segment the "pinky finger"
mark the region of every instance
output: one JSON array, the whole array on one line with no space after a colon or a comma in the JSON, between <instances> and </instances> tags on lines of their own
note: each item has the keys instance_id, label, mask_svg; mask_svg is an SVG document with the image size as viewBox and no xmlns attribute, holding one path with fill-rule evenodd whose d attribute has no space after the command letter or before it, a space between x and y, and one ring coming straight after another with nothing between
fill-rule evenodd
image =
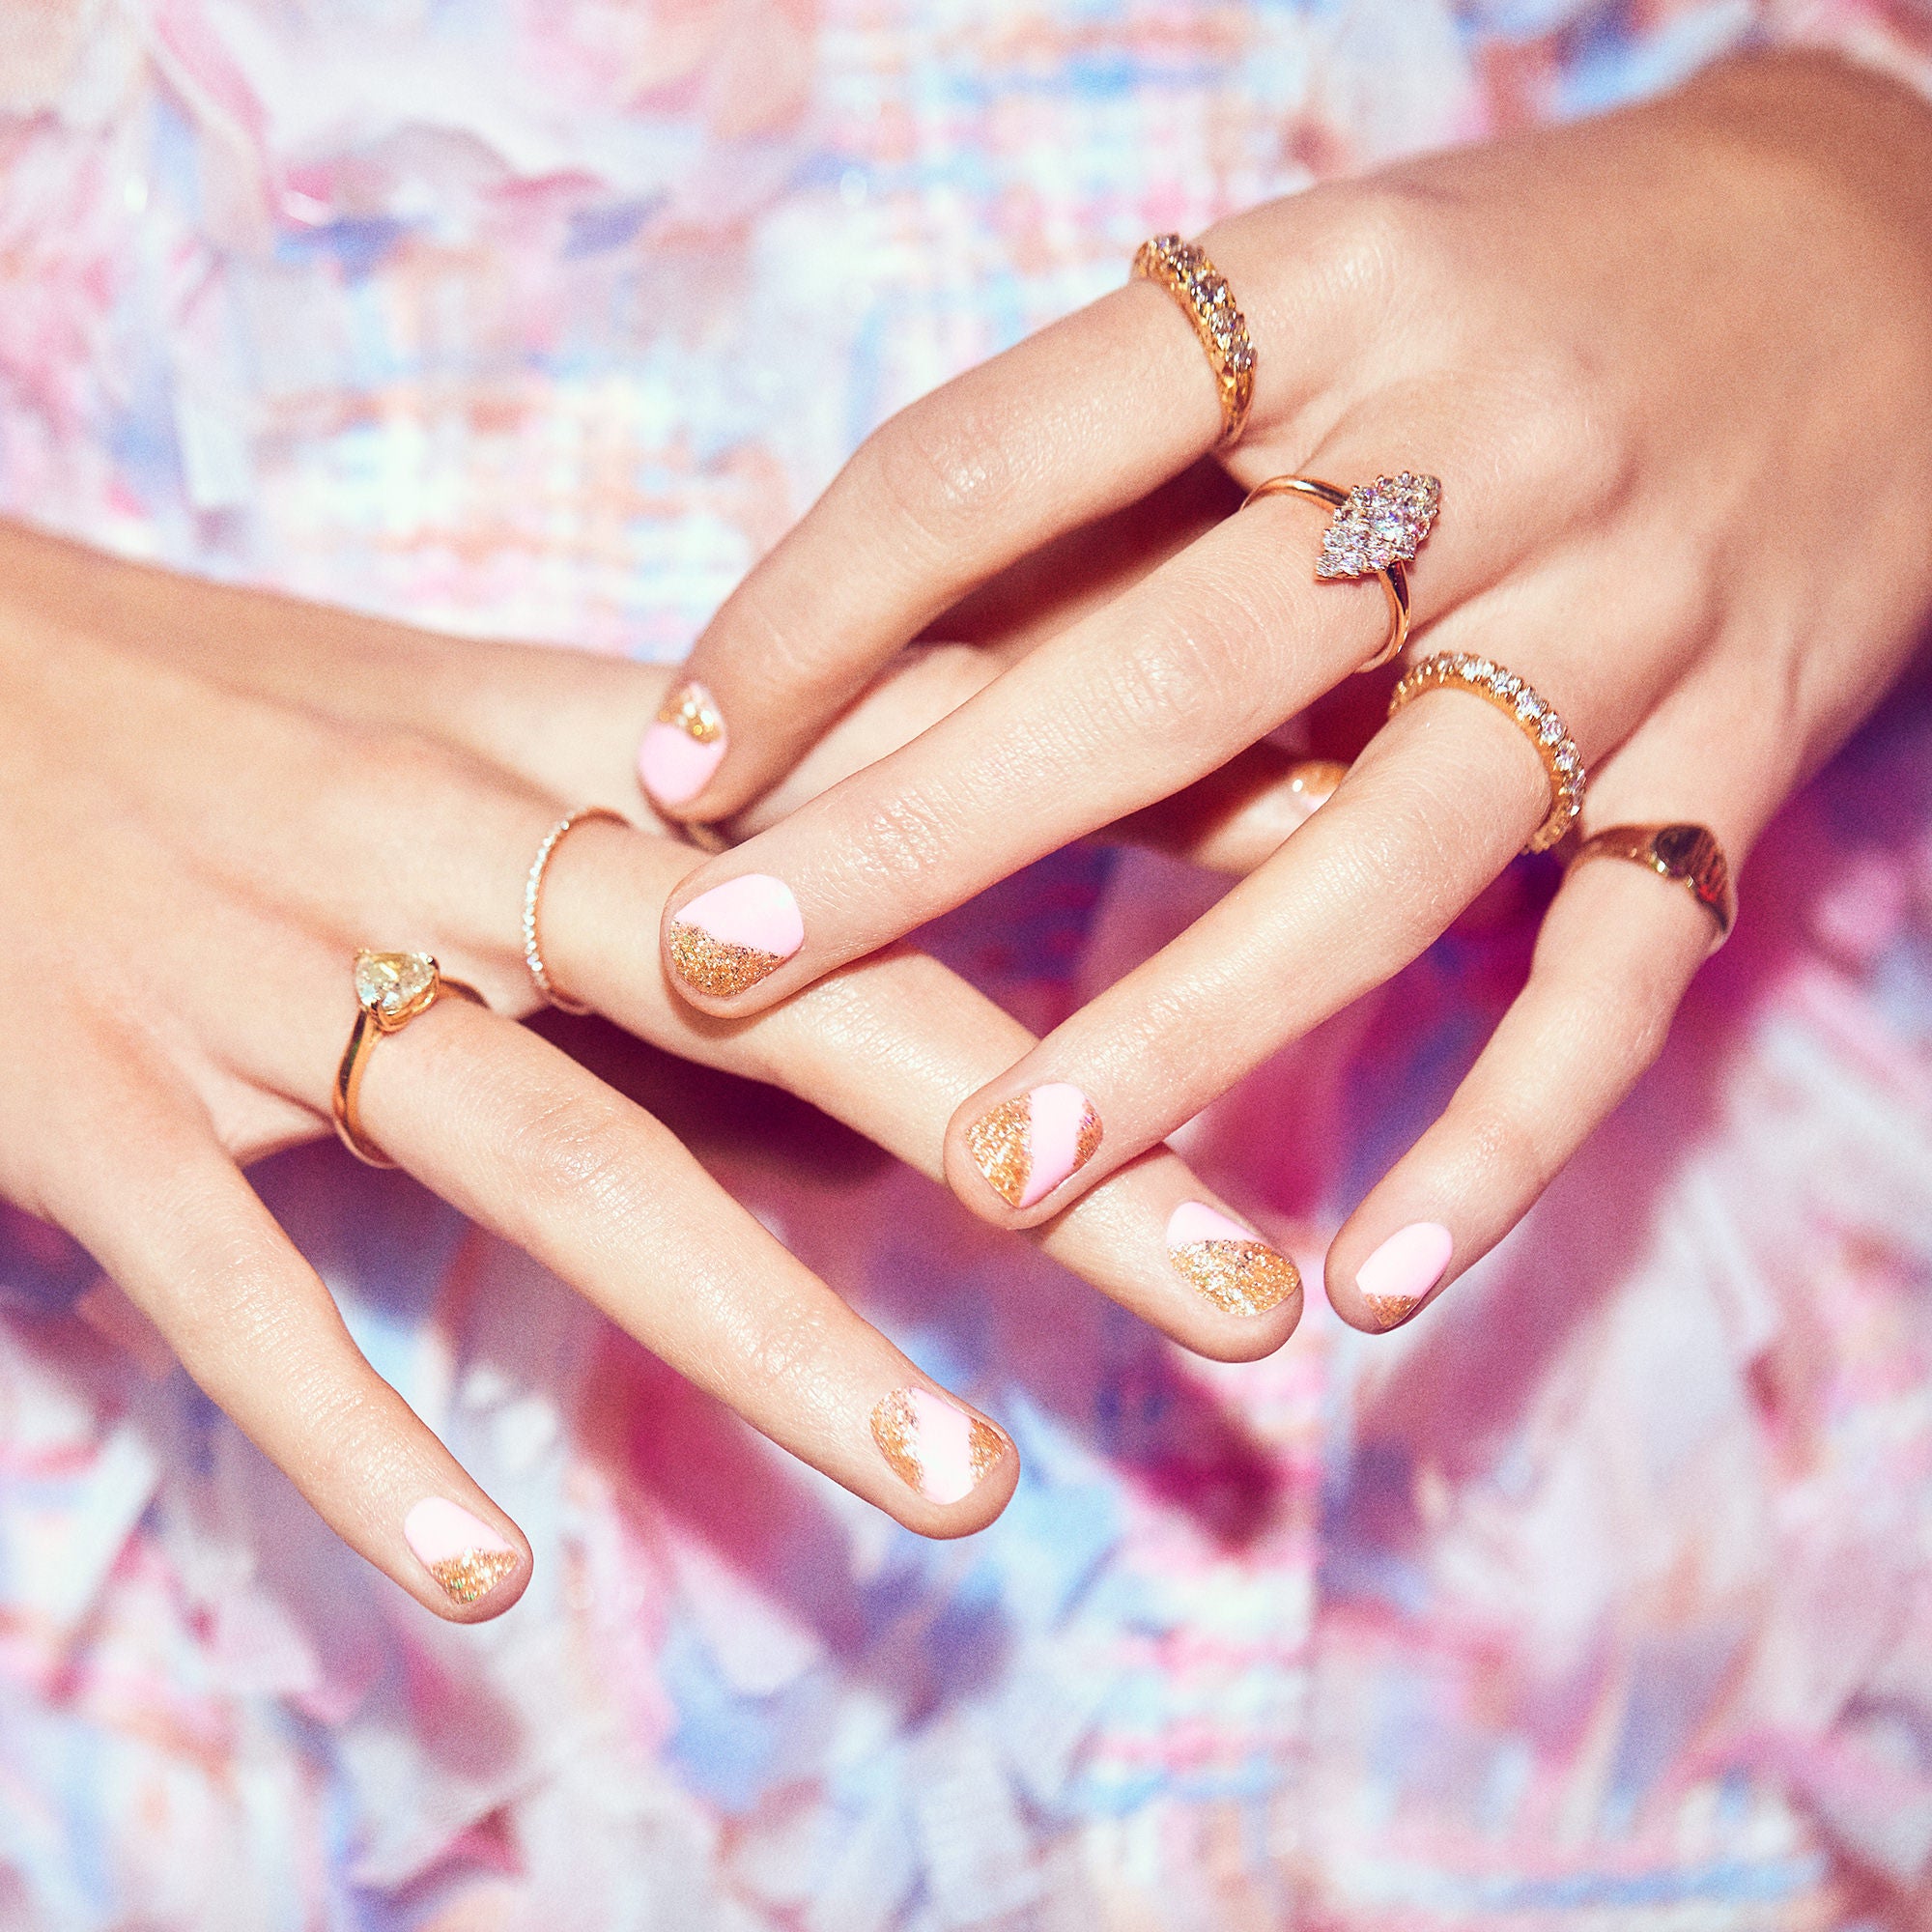
<instances>
[{"instance_id":1,"label":"pinky finger","mask_svg":"<svg viewBox=\"0 0 1932 1932\"><path fill-rule=\"evenodd\" d=\"M513 1605L528 1582L532 1561L526 1541L359 1351L327 1291L202 1122L157 1095L147 1105L124 1106L85 1159L68 1163L78 1183L71 1200L50 1189L48 1206L159 1330L194 1380L273 1463L342 1539L431 1610L454 1622L483 1622Z\"/></svg>"},{"instance_id":2,"label":"pinky finger","mask_svg":"<svg viewBox=\"0 0 1932 1932\"><path fill-rule=\"evenodd\" d=\"M1354 1210L1330 1247L1325 1272L1329 1300L1345 1321L1361 1329L1380 1332L1401 1325L1506 1235L1658 1055L1688 984L1712 947L1711 917L1688 893L1631 863L1600 862L1579 867L1566 879L1545 918L1528 980L1441 1116Z\"/></svg>"}]
</instances>

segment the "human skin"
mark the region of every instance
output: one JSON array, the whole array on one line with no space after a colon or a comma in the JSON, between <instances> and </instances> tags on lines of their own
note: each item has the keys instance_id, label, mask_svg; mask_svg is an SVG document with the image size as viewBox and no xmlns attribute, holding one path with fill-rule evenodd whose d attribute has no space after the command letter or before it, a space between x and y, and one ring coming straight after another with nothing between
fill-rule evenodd
<instances>
[{"instance_id":1,"label":"human skin","mask_svg":"<svg viewBox=\"0 0 1932 1932\"><path fill-rule=\"evenodd\" d=\"M1892 81L1816 55L1726 62L1673 95L1599 120L1419 160L1255 209L1200 238L1244 311L1259 361L1247 432L1219 457L1233 495L1282 473L1354 485L1405 469L1443 479L1441 519L1408 571L1415 623L1407 659L1463 651L1519 673L1567 723L1591 775L1580 831L1668 820L1709 826L1737 867L1784 800L1867 713L1912 655L1932 601L1932 112ZM684 985L695 1007L720 1015L763 1010L1038 856L1258 758L1257 742L1351 678L1386 636L1382 585L1316 581L1323 514L1280 495L1193 523L1060 622L1017 623L982 689L917 739L694 873L667 906L667 948L702 895L746 873L780 881L795 901L802 943L732 998ZM1196 844L1246 877L1196 923L960 1104L947 1136L948 1179L974 1210L1008 1227L1041 1221L1168 1133L1272 1053L1415 958L1521 849L1550 806L1545 767L1514 722L1466 691L1421 695L1374 734L1328 803L1269 851L1236 836L1245 807ZM1129 516L1215 448L1221 414L1201 346L1168 294L1137 281L971 372L887 422L714 618L686 668L721 723L708 781L662 810L717 822L755 802L866 678L955 606L1016 601L1012 574L1077 554L1082 526ZM1443 1114L1353 1209L1328 1253L1326 1290L1345 1320L1373 1330L1404 1321L1502 1237L1652 1059L1717 930L1684 887L1620 862L1571 871L1547 914L1528 982ZM1054 1187L1002 1188L986 1163L988 1115L1047 1083L1080 1091L1104 1131Z\"/></svg>"},{"instance_id":2,"label":"human skin","mask_svg":"<svg viewBox=\"0 0 1932 1932\"><path fill-rule=\"evenodd\" d=\"M524 881L541 838L565 810L599 804L635 823L585 822L555 849L541 906L545 960L558 989L668 1053L793 1091L937 1179L946 1122L959 1100L1033 1043L1027 1030L929 958L905 951L871 958L775 1013L727 1023L693 1012L665 984L654 944L663 901L700 855L668 834L639 799L632 753L666 687L663 670L562 649L461 640L141 567L0 524L0 991L14 1019L0 1043L0 1195L78 1237L193 1374L345 1540L438 1614L472 1622L507 1609L529 1580L528 1545L357 1350L323 1284L273 1221L242 1170L271 1151L330 1134L329 1094L355 1011L350 964L357 948L428 952L489 1004L445 999L374 1046L361 1089L360 1124L376 1146L476 1221L527 1250L645 1345L784 1447L922 1533L956 1536L996 1517L1018 1474L1011 1443L956 1405L725 1194L664 1125L521 1020L540 1004L521 952ZM1177 1208L1215 1202L1173 1153L1158 1151L1043 1233L1043 1250L1194 1350L1231 1360L1264 1354L1292 1333L1301 1304L1291 1267L1276 1258L1269 1305L1232 1309L1167 1232ZM971 653L927 653L848 716L765 809L780 811L956 705Z\"/></svg>"}]
</instances>

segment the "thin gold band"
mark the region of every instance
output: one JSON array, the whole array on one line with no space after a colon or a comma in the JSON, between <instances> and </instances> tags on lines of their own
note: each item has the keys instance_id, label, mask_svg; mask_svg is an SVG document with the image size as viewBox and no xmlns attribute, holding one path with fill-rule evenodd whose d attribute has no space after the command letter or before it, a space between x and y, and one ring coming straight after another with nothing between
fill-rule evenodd
<instances>
[{"instance_id":1,"label":"thin gold band","mask_svg":"<svg viewBox=\"0 0 1932 1932\"><path fill-rule=\"evenodd\" d=\"M1581 755L1555 710L1521 678L1492 661L1459 654L1439 654L1423 660L1406 672L1392 692L1388 714L1391 718L1412 698L1433 689L1461 689L1485 699L1514 722L1544 763L1549 785L1550 810L1524 849L1532 854L1548 850L1562 838L1580 812L1587 778Z\"/></svg>"},{"instance_id":2,"label":"thin gold band","mask_svg":"<svg viewBox=\"0 0 1932 1932\"><path fill-rule=\"evenodd\" d=\"M568 1014L583 1015L592 1009L558 992L549 973L542 951L540 935L540 908L545 878L552 859L567 835L578 825L596 818L628 825L622 814L609 809L588 807L571 811L554 825L539 845L526 879L523 905L522 931L525 963L538 993L546 1003Z\"/></svg>"},{"instance_id":3,"label":"thin gold band","mask_svg":"<svg viewBox=\"0 0 1932 1932\"><path fill-rule=\"evenodd\" d=\"M1570 859L1567 871L1594 858L1616 858L1639 865L1665 879L1682 885L1710 915L1718 927L1713 952L1728 938L1736 918L1736 895L1729 863L1718 838L1708 828L1691 822L1614 825L1586 838Z\"/></svg>"},{"instance_id":4,"label":"thin gold band","mask_svg":"<svg viewBox=\"0 0 1932 1932\"><path fill-rule=\"evenodd\" d=\"M366 1137L359 1123L359 1094L367 1060L377 1037L401 1031L448 993L487 1007L480 993L465 982L443 976L432 955L421 953L381 953L363 950L355 955L357 1013L331 1093L331 1110L338 1136L356 1159L374 1167L392 1168L398 1165Z\"/></svg>"},{"instance_id":5,"label":"thin gold band","mask_svg":"<svg viewBox=\"0 0 1932 1932\"><path fill-rule=\"evenodd\" d=\"M1231 288L1202 249L1173 233L1144 242L1134 257L1130 278L1148 280L1165 289L1188 319L1204 350L1216 382L1222 419L1221 446L1232 444L1241 436L1252 404L1256 357L1244 318L1235 303Z\"/></svg>"},{"instance_id":6,"label":"thin gold band","mask_svg":"<svg viewBox=\"0 0 1932 1932\"><path fill-rule=\"evenodd\" d=\"M1376 669L1393 660L1405 647L1409 631L1410 602L1405 563L1394 559L1377 573L1387 594L1390 611L1390 632L1382 647L1358 668L1362 672ZM1308 477L1283 475L1266 479L1248 493L1239 507L1243 510L1262 497L1279 495L1296 495L1316 501L1335 512L1346 507L1351 494L1327 483Z\"/></svg>"}]
</instances>

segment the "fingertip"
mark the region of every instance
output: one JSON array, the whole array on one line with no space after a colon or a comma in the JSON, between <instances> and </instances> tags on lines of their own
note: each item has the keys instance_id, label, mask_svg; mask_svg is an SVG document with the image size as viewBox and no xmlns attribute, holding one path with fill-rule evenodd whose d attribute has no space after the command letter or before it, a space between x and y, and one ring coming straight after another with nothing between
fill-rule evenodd
<instances>
[{"instance_id":1,"label":"fingertip","mask_svg":"<svg viewBox=\"0 0 1932 1932\"><path fill-rule=\"evenodd\" d=\"M760 1003L743 1004L741 1000L801 951L805 936L802 915L795 895L783 881L766 873L743 872L667 906L661 925L661 942L668 979L689 1003L704 1010L734 1014L757 1009Z\"/></svg>"},{"instance_id":2,"label":"fingertip","mask_svg":"<svg viewBox=\"0 0 1932 1932\"><path fill-rule=\"evenodd\" d=\"M1383 1334L1408 1323L1442 1288L1456 1255L1456 1238L1448 1225L1431 1220L1413 1220L1364 1237L1347 1226L1330 1248L1323 1273L1329 1300L1341 1320L1364 1333Z\"/></svg>"},{"instance_id":3,"label":"fingertip","mask_svg":"<svg viewBox=\"0 0 1932 1932\"><path fill-rule=\"evenodd\" d=\"M513 1606L528 1584L534 1560L526 1540L506 1517L494 1523L447 1496L433 1494L418 1499L403 1518L403 1539L415 1561L418 1599L449 1622L475 1623L492 1620Z\"/></svg>"},{"instance_id":4,"label":"fingertip","mask_svg":"<svg viewBox=\"0 0 1932 1932\"><path fill-rule=\"evenodd\" d=\"M702 817L707 814L696 809L729 749L729 734L708 687L689 678L670 688L639 744L637 760L639 781L652 803L669 815Z\"/></svg>"},{"instance_id":5,"label":"fingertip","mask_svg":"<svg viewBox=\"0 0 1932 1932\"><path fill-rule=\"evenodd\" d=\"M1165 1225L1165 1246L1170 1266L1200 1296L1196 1320L1175 1337L1192 1351L1210 1359L1232 1362L1257 1361L1277 1350L1295 1332L1304 1305L1303 1283L1293 1260L1250 1227L1207 1202L1189 1199L1174 1208Z\"/></svg>"},{"instance_id":6,"label":"fingertip","mask_svg":"<svg viewBox=\"0 0 1932 1932\"><path fill-rule=\"evenodd\" d=\"M1013 1493L1020 1473L1017 1449L1004 1430L934 1385L912 1383L891 1391L877 1402L870 1414L870 1432L880 1455L910 1495L890 1512L916 1533L943 1540L974 1533L997 1520Z\"/></svg>"},{"instance_id":7,"label":"fingertip","mask_svg":"<svg viewBox=\"0 0 1932 1932\"><path fill-rule=\"evenodd\" d=\"M1045 1081L999 1100L977 1096L957 1111L948 1130L945 1159L949 1183L960 1201L982 1218L1011 1229L1032 1228L1069 1207L1069 1200L1051 1201L1074 1176L1087 1169L1103 1143L1104 1126L1097 1109L1081 1088L1067 1081Z\"/></svg>"}]
</instances>

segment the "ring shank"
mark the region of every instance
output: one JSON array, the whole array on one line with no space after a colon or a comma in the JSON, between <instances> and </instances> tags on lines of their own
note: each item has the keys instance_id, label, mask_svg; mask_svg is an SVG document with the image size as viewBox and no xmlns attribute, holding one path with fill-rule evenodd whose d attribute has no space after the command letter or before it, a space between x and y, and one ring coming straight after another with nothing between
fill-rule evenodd
<instances>
[{"instance_id":1,"label":"ring shank","mask_svg":"<svg viewBox=\"0 0 1932 1932\"><path fill-rule=\"evenodd\" d=\"M331 1094L331 1112L336 1131L344 1146L360 1161L372 1167L391 1169L398 1165L362 1133L359 1119L359 1100L362 1079L374 1042L386 1031L402 1031L402 1027L384 1029L373 1009L358 1002L356 1016L347 1047L340 1061ZM442 976L439 970L430 998L412 1018L429 1010L444 994L454 994L487 1009L482 994L466 982Z\"/></svg>"}]
</instances>

